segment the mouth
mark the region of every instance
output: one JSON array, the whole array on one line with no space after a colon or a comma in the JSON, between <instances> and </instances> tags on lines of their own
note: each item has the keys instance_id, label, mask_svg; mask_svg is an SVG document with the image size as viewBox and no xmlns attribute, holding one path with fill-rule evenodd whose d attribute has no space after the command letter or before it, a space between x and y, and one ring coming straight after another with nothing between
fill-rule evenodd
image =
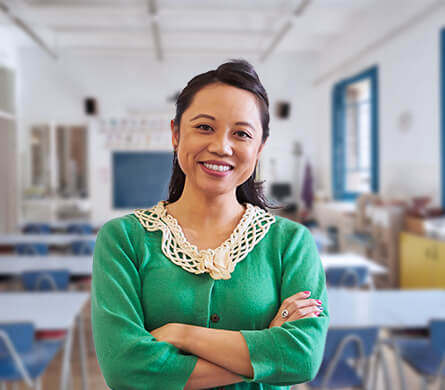
<instances>
[{"instance_id":1,"label":"mouth","mask_svg":"<svg viewBox=\"0 0 445 390\"><path fill-rule=\"evenodd\" d=\"M217 172L227 172L234 169L234 168L232 165L224 163L225 164L210 162L205 162L201 161L199 163L209 170Z\"/></svg>"}]
</instances>

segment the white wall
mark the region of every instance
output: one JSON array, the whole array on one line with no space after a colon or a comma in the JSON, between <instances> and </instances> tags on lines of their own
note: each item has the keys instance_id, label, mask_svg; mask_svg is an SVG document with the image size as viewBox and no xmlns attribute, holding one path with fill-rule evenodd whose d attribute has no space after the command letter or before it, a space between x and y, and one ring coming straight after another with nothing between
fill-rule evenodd
<instances>
[{"instance_id":1,"label":"white wall","mask_svg":"<svg viewBox=\"0 0 445 390\"><path fill-rule=\"evenodd\" d=\"M0 65L6 66L10 68L14 69L16 65L16 58L15 47L12 40L10 30L4 27L0 27Z\"/></svg>"},{"instance_id":2,"label":"white wall","mask_svg":"<svg viewBox=\"0 0 445 390\"><path fill-rule=\"evenodd\" d=\"M407 0L402 2L394 0L383 9L367 14L348 29L348 33L340 37L325 50L319 61L316 79L317 125L319 151L318 155L317 174L320 179L318 187L331 195L331 87L340 79L351 76L373 65L378 65L379 69L380 159L380 193L386 197L397 197L406 199L412 196L427 195L432 196L435 204L440 204L440 103L439 40L441 28L445 27L445 6L436 7L427 15L417 18L417 22L406 26L399 34L387 35L392 31L417 15L421 14L423 9L436 2ZM405 112L410 112L413 118L412 127L407 131L401 131L398 126L400 115ZM358 56L365 49L376 43L374 47ZM348 63L344 62L349 59L353 59Z\"/></svg>"},{"instance_id":3,"label":"white wall","mask_svg":"<svg viewBox=\"0 0 445 390\"><path fill-rule=\"evenodd\" d=\"M30 124L52 121L71 124L88 122L83 111L83 99L87 96L94 96L98 99L100 115L106 117L125 116L132 112L157 113L174 113L174 105L166 99L183 87L190 78L197 74L214 68L227 59L207 56L168 57L164 62L158 63L152 56L141 51L73 51L61 53L60 60L54 61L37 49L21 49L19 56L21 95L21 108L23 116L22 132L26 131ZM262 165L262 176L269 182L272 178L270 162L274 158L277 162L277 180L296 182L295 162L291 153L294 141L300 141L309 159L314 162L315 144L314 119L316 111L313 105L313 89L311 84L316 57L309 55L280 55L263 64L254 64L269 94L271 105L271 137L263 152ZM96 148L101 148L101 144L93 137L91 147L91 180L95 183L96 178L102 180L100 185L93 184L91 190L94 221L101 222L115 215L111 207L111 177L99 174L109 163L108 154ZM280 120L275 117L275 102L284 100L291 101L291 117L287 120Z\"/></svg>"}]
</instances>

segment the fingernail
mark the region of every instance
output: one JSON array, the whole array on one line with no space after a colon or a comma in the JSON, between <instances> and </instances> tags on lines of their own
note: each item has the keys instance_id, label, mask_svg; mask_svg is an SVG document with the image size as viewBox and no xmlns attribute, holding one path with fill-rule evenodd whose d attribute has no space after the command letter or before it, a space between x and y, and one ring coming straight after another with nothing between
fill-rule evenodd
<instances>
[{"instance_id":1,"label":"fingernail","mask_svg":"<svg viewBox=\"0 0 445 390\"><path fill-rule=\"evenodd\" d=\"M315 300L316 303L320 305L322 304L322 301L320 300Z\"/></svg>"},{"instance_id":2,"label":"fingernail","mask_svg":"<svg viewBox=\"0 0 445 390\"><path fill-rule=\"evenodd\" d=\"M318 309L318 310L323 311L324 309L321 305Z\"/></svg>"},{"instance_id":3,"label":"fingernail","mask_svg":"<svg viewBox=\"0 0 445 390\"><path fill-rule=\"evenodd\" d=\"M310 296L310 291L304 291L303 293L308 296L309 294Z\"/></svg>"},{"instance_id":4,"label":"fingernail","mask_svg":"<svg viewBox=\"0 0 445 390\"><path fill-rule=\"evenodd\" d=\"M315 312L316 316L318 316L322 313L321 312L317 312L316 314Z\"/></svg>"}]
</instances>

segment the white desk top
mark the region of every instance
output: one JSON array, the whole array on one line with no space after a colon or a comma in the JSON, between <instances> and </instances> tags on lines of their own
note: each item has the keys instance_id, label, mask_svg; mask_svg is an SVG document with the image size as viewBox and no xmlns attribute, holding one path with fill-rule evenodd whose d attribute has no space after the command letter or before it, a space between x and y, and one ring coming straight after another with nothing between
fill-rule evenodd
<instances>
[{"instance_id":1,"label":"white desk top","mask_svg":"<svg viewBox=\"0 0 445 390\"><path fill-rule=\"evenodd\" d=\"M11 233L2 233L0 236L0 245L14 245L22 243L45 243L51 245L58 245L62 246L71 244L74 241L80 240L83 241L96 240L96 234L87 235L54 233L56 234L33 234Z\"/></svg>"},{"instance_id":2,"label":"white desk top","mask_svg":"<svg viewBox=\"0 0 445 390\"><path fill-rule=\"evenodd\" d=\"M330 327L361 326L378 326L392 328L427 328L430 320L434 318L445 318L445 290L389 290L355 291L343 289L329 289L328 293L330 317Z\"/></svg>"},{"instance_id":3,"label":"white desk top","mask_svg":"<svg viewBox=\"0 0 445 390\"><path fill-rule=\"evenodd\" d=\"M55 255L45 256L30 256L9 255L5 256L0 256L0 275L18 275L25 271L43 269L47 270L60 269L68 269L71 275L80 276L88 276L92 274L92 264L93 260L92 256L59 256Z\"/></svg>"},{"instance_id":4,"label":"white desk top","mask_svg":"<svg viewBox=\"0 0 445 390\"><path fill-rule=\"evenodd\" d=\"M370 273L386 273L387 269L381 265L365 257L358 254L352 253L334 253L336 254L321 253L320 255L323 265L325 269L336 266L367 266Z\"/></svg>"},{"instance_id":5,"label":"white desk top","mask_svg":"<svg viewBox=\"0 0 445 390\"><path fill-rule=\"evenodd\" d=\"M46 293L26 292L0 292L0 322L32 321L38 330L54 330L67 329L73 325L75 317L79 314L82 308L86 303L89 297L89 293L85 292L50 292Z\"/></svg>"}]
</instances>

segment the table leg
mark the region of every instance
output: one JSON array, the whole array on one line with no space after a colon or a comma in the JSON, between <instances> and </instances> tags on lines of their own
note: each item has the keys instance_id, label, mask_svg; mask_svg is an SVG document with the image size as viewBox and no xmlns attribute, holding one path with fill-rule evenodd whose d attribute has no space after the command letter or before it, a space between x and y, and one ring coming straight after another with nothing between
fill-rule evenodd
<instances>
[{"instance_id":1,"label":"table leg","mask_svg":"<svg viewBox=\"0 0 445 390\"><path fill-rule=\"evenodd\" d=\"M80 349L81 372L82 374L82 390L88 390L88 372L87 359L85 339L85 330L83 314L82 311L77 318L78 324L79 345Z\"/></svg>"},{"instance_id":2,"label":"table leg","mask_svg":"<svg viewBox=\"0 0 445 390\"><path fill-rule=\"evenodd\" d=\"M71 356L72 346L74 331L74 325L68 329L64 347L64 352L62 362L62 369L60 385L60 390L67 390L68 388L71 373L70 372Z\"/></svg>"}]
</instances>

